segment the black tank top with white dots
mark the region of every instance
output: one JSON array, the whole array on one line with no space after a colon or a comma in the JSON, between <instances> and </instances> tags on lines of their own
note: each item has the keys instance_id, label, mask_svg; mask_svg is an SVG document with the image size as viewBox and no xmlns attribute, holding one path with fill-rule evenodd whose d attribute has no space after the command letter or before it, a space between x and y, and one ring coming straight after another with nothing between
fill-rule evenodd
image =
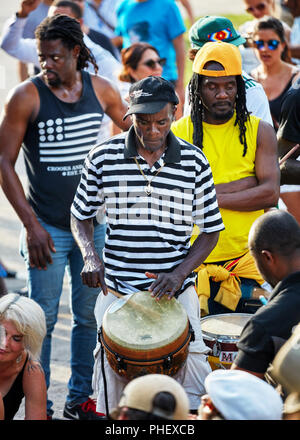
<instances>
[{"instance_id":1,"label":"black tank top with white dots","mask_svg":"<svg viewBox=\"0 0 300 440\"><path fill-rule=\"evenodd\" d=\"M25 163L28 179L28 191L27 198L37 216L49 224L65 230L70 230L70 208L79 182L84 160L87 154L96 143L103 116L103 110L95 94L89 73L82 71L82 78L83 86L81 98L76 103L66 103L57 98L47 85L37 76L30 79L37 88L40 99L40 109L36 120L28 125L23 144Z\"/></svg>"}]
</instances>

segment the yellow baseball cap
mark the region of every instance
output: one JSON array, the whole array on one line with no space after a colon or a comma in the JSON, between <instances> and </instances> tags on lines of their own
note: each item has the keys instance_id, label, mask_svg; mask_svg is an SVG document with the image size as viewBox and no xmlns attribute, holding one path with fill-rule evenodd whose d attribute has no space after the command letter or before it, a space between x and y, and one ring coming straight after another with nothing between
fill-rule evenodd
<instances>
[{"instance_id":1,"label":"yellow baseball cap","mask_svg":"<svg viewBox=\"0 0 300 440\"><path fill-rule=\"evenodd\" d=\"M242 75L242 60L240 52L238 48L232 44L220 41L215 42L209 42L203 45L201 49L197 53L194 60L192 69L195 73L206 76L215 77L237 75ZM223 66L223 70L218 71L214 70L208 70L203 67L210 61L218 62Z\"/></svg>"}]
</instances>

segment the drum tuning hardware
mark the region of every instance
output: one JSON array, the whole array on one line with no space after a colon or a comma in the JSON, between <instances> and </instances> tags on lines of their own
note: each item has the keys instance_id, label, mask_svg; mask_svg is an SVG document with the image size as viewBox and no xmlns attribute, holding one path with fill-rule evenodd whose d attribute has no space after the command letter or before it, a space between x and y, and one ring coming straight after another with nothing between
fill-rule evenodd
<instances>
[{"instance_id":1,"label":"drum tuning hardware","mask_svg":"<svg viewBox=\"0 0 300 440\"><path fill-rule=\"evenodd\" d=\"M163 364L163 368L164 370L168 370L171 367L172 363L172 357L171 356L167 357L165 360L164 358Z\"/></svg>"},{"instance_id":2,"label":"drum tuning hardware","mask_svg":"<svg viewBox=\"0 0 300 440\"><path fill-rule=\"evenodd\" d=\"M221 369L227 370L226 369L226 367L221 363L217 363L216 366L220 368Z\"/></svg>"},{"instance_id":3,"label":"drum tuning hardware","mask_svg":"<svg viewBox=\"0 0 300 440\"><path fill-rule=\"evenodd\" d=\"M117 357L116 358L117 363L117 367L119 371L119 372L126 371L127 367L126 363L125 363L123 358Z\"/></svg>"},{"instance_id":4,"label":"drum tuning hardware","mask_svg":"<svg viewBox=\"0 0 300 440\"><path fill-rule=\"evenodd\" d=\"M212 355L216 357L219 356L219 355L221 351L221 346L219 342L220 341L215 341L215 345L214 343L212 350Z\"/></svg>"},{"instance_id":5,"label":"drum tuning hardware","mask_svg":"<svg viewBox=\"0 0 300 440\"><path fill-rule=\"evenodd\" d=\"M189 331L191 336L190 341L190 342L194 342L195 340L195 334L193 329L190 323L189 324Z\"/></svg>"}]
</instances>

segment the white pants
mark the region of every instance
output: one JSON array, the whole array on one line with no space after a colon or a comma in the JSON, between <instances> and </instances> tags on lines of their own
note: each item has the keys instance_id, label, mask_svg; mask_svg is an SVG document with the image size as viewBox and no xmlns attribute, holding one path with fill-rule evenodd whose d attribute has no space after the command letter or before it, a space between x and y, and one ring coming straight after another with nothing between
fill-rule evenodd
<instances>
[{"instance_id":1,"label":"white pants","mask_svg":"<svg viewBox=\"0 0 300 440\"><path fill-rule=\"evenodd\" d=\"M209 348L204 344L202 334L200 322L200 310L198 298L195 288L191 286L184 291L177 299L184 307L186 311L191 325L195 334L195 340L189 344L189 351L185 364L174 377L184 388L188 396L190 403L190 409L197 409L200 404L200 399L202 395L206 393L204 386L204 380L211 371L211 368L207 360L207 355ZM104 353L104 363L107 386L107 394L109 411L117 407L123 390L128 381L117 374L110 366ZM93 379L93 387L97 400L97 404L96 411L106 414L104 385L101 364L101 347L99 341L94 352L95 361ZM101 327L104 314L106 310L112 302L116 300L116 297L110 293L105 297L101 292L96 301L95 312L98 328Z\"/></svg>"}]
</instances>

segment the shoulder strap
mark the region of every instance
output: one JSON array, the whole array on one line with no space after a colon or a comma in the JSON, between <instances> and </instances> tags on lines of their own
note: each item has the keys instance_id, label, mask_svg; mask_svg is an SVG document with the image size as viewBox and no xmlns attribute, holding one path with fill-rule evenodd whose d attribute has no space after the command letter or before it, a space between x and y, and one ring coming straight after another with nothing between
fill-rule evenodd
<instances>
[{"instance_id":1,"label":"shoulder strap","mask_svg":"<svg viewBox=\"0 0 300 440\"><path fill-rule=\"evenodd\" d=\"M102 16L97 7L93 4L89 2L89 6L93 9L100 20L113 31L114 31L114 27Z\"/></svg>"}]
</instances>

